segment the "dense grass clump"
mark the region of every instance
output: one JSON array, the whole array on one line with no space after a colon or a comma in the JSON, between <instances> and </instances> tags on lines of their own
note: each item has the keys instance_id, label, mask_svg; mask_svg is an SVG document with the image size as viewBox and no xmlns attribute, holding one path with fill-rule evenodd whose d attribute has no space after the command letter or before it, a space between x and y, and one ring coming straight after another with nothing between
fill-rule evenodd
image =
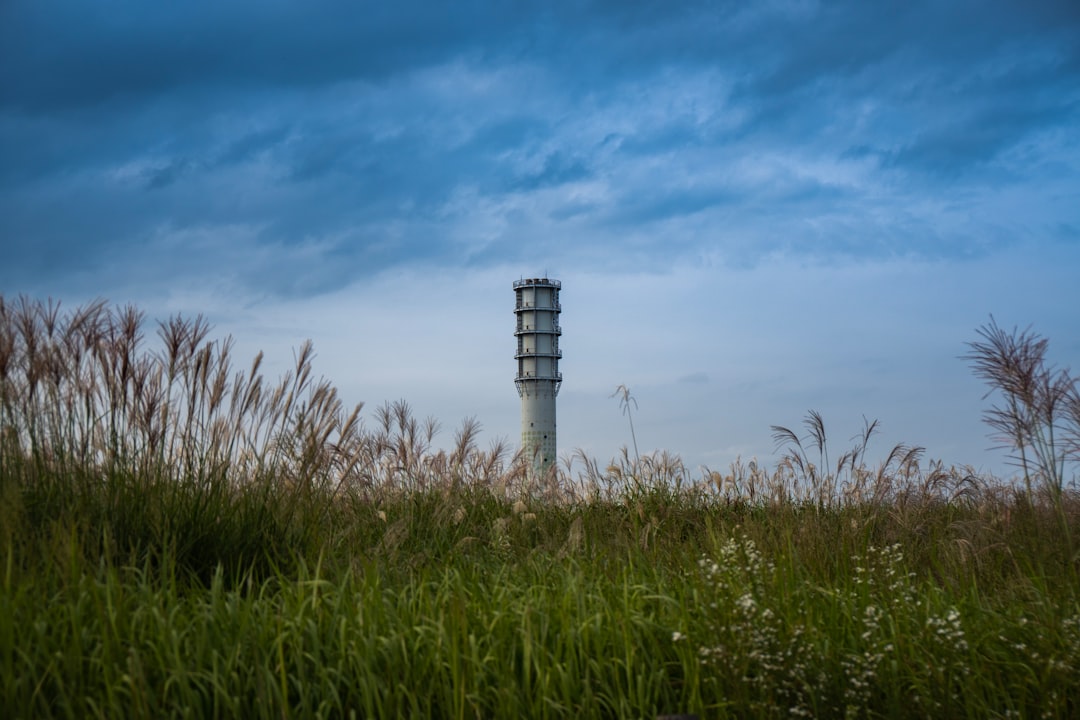
<instances>
[{"instance_id":1,"label":"dense grass clump","mask_svg":"<svg viewBox=\"0 0 1080 720\"><path fill-rule=\"evenodd\" d=\"M476 448L477 423L465 421L450 452L431 449L438 423L416 421L404 402L380 407L367 428L357 407L346 412L329 383L312 379L310 347L300 349L294 370L274 384L262 379L258 359L243 371L233 371L228 342L210 341L204 321L175 319L159 326L160 349L146 350L139 312L96 304L63 315L56 305L0 300L0 704L6 717L647 717L684 712L706 717L1076 717L1080 710L1080 613L1077 536L1080 500L1059 473L1041 487L1034 469L1016 486L922 460L919 449L898 447L880 467L867 468L863 457L873 426L852 450L829 462L821 416L807 417L808 437L774 427L785 453L774 470L737 462L728 472L689 471L675 455L622 455L605 468L579 453L549 477L535 478L504 447Z\"/></svg>"}]
</instances>

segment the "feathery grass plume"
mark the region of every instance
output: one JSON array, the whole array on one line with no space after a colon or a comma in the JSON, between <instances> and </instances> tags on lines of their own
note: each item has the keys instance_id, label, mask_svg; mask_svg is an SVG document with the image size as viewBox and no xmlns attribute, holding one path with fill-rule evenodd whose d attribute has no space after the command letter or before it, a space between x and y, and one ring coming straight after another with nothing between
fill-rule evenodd
<instances>
[{"instance_id":1,"label":"feathery grass plume","mask_svg":"<svg viewBox=\"0 0 1080 720\"><path fill-rule=\"evenodd\" d=\"M637 408L637 401L630 393L629 387L620 383L610 397L619 397L622 412L627 416L631 433L633 446L635 454L635 462L640 461L640 457L632 418L631 403L636 410Z\"/></svg>"},{"instance_id":2,"label":"feathery grass plume","mask_svg":"<svg viewBox=\"0 0 1080 720\"><path fill-rule=\"evenodd\" d=\"M1005 331L991 315L990 322L975 330L982 339L966 343L971 352L961 357L969 362L976 375L992 387L984 398L998 392L1004 401L985 411L985 421L997 433L995 437L1000 446L1013 449L1017 453L1010 458L1021 470L1028 488L1034 483L1044 487L1055 496L1060 495L1065 484L1066 460L1076 458L1080 444L1080 379L1072 377L1067 369L1057 369L1047 364L1048 340L1028 329Z\"/></svg>"},{"instance_id":3,"label":"feathery grass plume","mask_svg":"<svg viewBox=\"0 0 1080 720\"><path fill-rule=\"evenodd\" d=\"M864 418L864 429L853 439L855 444L839 458L834 469L829 465L828 446L823 417L818 412L811 410L803 421L809 433L804 439L788 427L776 425L771 426L777 451L784 451L776 471L781 493L793 493L800 501L813 503L822 508L849 502L883 501L895 491L897 483L902 487L919 472L919 462L924 451L921 447L896 444L874 473L865 466L865 455L871 439L879 427L878 421ZM808 454L811 449L816 451L819 464L815 464Z\"/></svg>"}]
</instances>

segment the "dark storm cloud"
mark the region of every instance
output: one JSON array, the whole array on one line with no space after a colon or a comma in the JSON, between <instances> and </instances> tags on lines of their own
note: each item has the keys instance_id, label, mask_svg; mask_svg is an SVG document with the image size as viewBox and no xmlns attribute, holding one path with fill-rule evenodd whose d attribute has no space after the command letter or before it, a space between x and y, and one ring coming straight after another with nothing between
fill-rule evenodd
<instances>
[{"instance_id":1,"label":"dark storm cloud","mask_svg":"<svg viewBox=\"0 0 1080 720\"><path fill-rule=\"evenodd\" d=\"M149 168L142 173L146 181L146 187L150 189L158 189L170 186L186 175L191 168L191 163L183 159L169 161L161 167Z\"/></svg>"},{"instance_id":2,"label":"dark storm cloud","mask_svg":"<svg viewBox=\"0 0 1080 720\"><path fill-rule=\"evenodd\" d=\"M1067 92L1051 97L1030 97L1026 91L999 90L995 96L988 87L979 97L988 99L981 103L973 98L972 107L959 109L951 116L928 122L887 160L894 167L905 167L950 177L972 170L977 170L1026 138L1042 129L1068 125L1078 114L1076 92L1071 97ZM1037 81L1032 72L1022 87L1027 88Z\"/></svg>"},{"instance_id":3,"label":"dark storm cloud","mask_svg":"<svg viewBox=\"0 0 1080 720\"><path fill-rule=\"evenodd\" d=\"M287 139L289 131L288 127L276 126L267 128L262 128L244 132L238 137L229 141L216 158L216 164L223 165L230 165L249 162L257 158L262 154L271 151Z\"/></svg>"},{"instance_id":4,"label":"dark storm cloud","mask_svg":"<svg viewBox=\"0 0 1080 720\"><path fill-rule=\"evenodd\" d=\"M481 30L497 27L503 18L496 8L484 8L489 27L483 28L474 2L447 4L416 2L381 3L326 0L307 3L275 2L191 2L179 4L50 2L7 2L2 16L5 22L2 81L5 88L2 106L44 111L105 102L137 103L142 98L194 87L218 88L228 91L260 86L315 86L347 79L383 79L431 61L457 46L476 41Z\"/></svg>"},{"instance_id":5,"label":"dark storm cloud","mask_svg":"<svg viewBox=\"0 0 1080 720\"><path fill-rule=\"evenodd\" d=\"M208 277L233 262L228 281L290 295L323 291L400 262L493 263L522 260L518 239L528 237L566 261L607 258L620 251L657 267L705 252L743 264L779 251L815 257L966 256L973 246L967 217L993 217L1004 193L1046 181L1053 162L1069 164L1080 107L1080 22L1075 2L676 2L372 3L366 2L96 3L11 0L0 4L0 239L6 251L0 281L7 288L80 268L89 283L138 259ZM1078 225L1063 172L1037 222L1053 239ZM1011 220L1011 229L1036 222L1033 212Z\"/></svg>"},{"instance_id":6,"label":"dark storm cloud","mask_svg":"<svg viewBox=\"0 0 1080 720\"><path fill-rule=\"evenodd\" d=\"M731 194L718 189L708 188L658 188L654 194L648 195L641 193L624 199L621 211L617 214L620 222L632 225L688 216L712 208L733 202L733 198Z\"/></svg>"},{"instance_id":7,"label":"dark storm cloud","mask_svg":"<svg viewBox=\"0 0 1080 720\"><path fill-rule=\"evenodd\" d=\"M591 174L585 163L580 159L569 157L560 152L555 152L546 156L540 169L535 172L529 172L519 178L513 185L514 189L527 191L560 185L570 182L587 178Z\"/></svg>"}]
</instances>

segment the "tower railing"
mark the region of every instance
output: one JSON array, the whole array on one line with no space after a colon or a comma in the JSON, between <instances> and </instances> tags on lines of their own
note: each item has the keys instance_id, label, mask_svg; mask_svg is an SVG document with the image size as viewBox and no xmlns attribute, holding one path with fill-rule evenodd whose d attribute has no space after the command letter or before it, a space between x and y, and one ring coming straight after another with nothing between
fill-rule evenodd
<instances>
[{"instance_id":1,"label":"tower railing","mask_svg":"<svg viewBox=\"0 0 1080 720\"><path fill-rule=\"evenodd\" d=\"M515 307L515 312L525 310L532 310L561 312L561 304L557 299L546 305L541 305L526 301L522 301L519 299Z\"/></svg>"},{"instance_id":2,"label":"tower railing","mask_svg":"<svg viewBox=\"0 0 1080 720\"><path fill-rule=\"evenodd\" d=\"M523 324L519 322L516 330L515 331L515 335L533 334L548 334L561 335L562 331L558 323L552 323L552 329L539 330L532 326Z\"/></svg>"},{"instance_id":3,"label":"tower railing","mask_svg":"<svg viewBox=\"0 0 1080 720\"><path fill-rule=\"evenodd\" d=\"M557 289L561 288L561 281L544 278L530 278L528 279L522 279L513 282L514 289L532 286L551 287Z\"/></svg>"},{"instance_id":4,"label":"tower railing","mask_svg":"<svg viewBox=\"0 0 1080 720\"><path fill-rule=\"evenodd\" d=\"M528 348L529 349L519 348L519 349L515 356L516 359L527 357L547 357L561 359L562 357L562 351L557 348L554 348L549 351L544 351Z\"/></svg>"},{"instance_id":5,"label":"tower railing","mask_svg":"<svg viewBox=\"0 0 1080 720\"><path fill-rule=\"evenodd\" d=\"M525 371L527 372L515 374L515 382L521 383L522 382L537 381L552 380L561 382L562 378L562 373L558 371L545 374L535 373L537 372Z\"/></svg>"}]
</instances>

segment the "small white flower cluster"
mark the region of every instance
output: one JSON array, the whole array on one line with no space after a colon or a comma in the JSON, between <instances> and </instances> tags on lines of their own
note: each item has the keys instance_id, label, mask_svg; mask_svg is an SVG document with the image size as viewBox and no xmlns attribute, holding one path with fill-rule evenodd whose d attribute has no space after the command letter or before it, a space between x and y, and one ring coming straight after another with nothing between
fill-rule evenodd
<instances>
[{"instance_id":1,"label":"small white flower cluster","mask_svg":"<svg viewBox=\"0 0 1080 720\"><path fill-rule=\"evenodd\" d=\"M702 663L738 669L742 674L741 680L754 689L763 710L784 706L795 716L812 716L811 698L825 683L821 659L801 624L789 628L763 600L767 598L766 583L776 571L774 563L763 556L751 538L742 537L729 539L718 548L715 558L702 557L698 569L711 588L713 600L710 604L710 644L697 648Z\"/></svg>"},{"instance_id":2,"label":"small white flower cluster","mask_svg":"<svg viewBox=\"0 0 1080 720\"><path fill-rule=\"evenodd\" d=\"M883 613L876 605L869 605L864 609L863 624L866 629L860 638L865 642L868 642L876 635L880 628L880 623Z\"/></svg>"},{"instance_id":3,"label":"small white flower cluster","mask_svg":"<svg viewBox=\"0 0 1080 720\"><path fill-rule=\"evenodd\" d=\"M997 636L997 640L1004 646L1024 656L1026 665L1033 668L1043 668L1045 681L1049 686L1058 681L1069 687L1080 674L1080 613L1062 619L1056 627L1048 627L1038 622L1032 623L1028 617L1020 616L1015 626L1024 629L1018 632L1013 629ZM1059 698L1052 689L1045 697L1043 703L1043 715L1060 716Z\"/></svg>"},{"instance_id":4,"label":"small white flower cluster","mask_svg":"<svg viewBox=\"0 0 1080 720\"><path fill-rule=\"evenodd\" d=\"M1040 717L1043 720L1052 720L1053 718L1058 716L1054 711L1061 703L1061 699L1057 691L1058 690L1051 690L1046 697L1045 709L1041 712Z\"/></svg>"},{"instance_id":5,"label":"small white flower cluster","mask_svg":"<svg viewBox=\"0 0 1080 720\"><path fill-rule=\"evenodd\" d=\"M864 587L871 596L878 597L892 609L911 606L917 601L914 585L914 572L904 572L904 553L899 543L884 547L869 547L865 557L856 555L852 559L856 563L854 583L856 587Z\"/></svg>"},{"instance_id":6,"label":"small white flower cluster","mask_svg":"<svg viewBox=\"0 0 1080 720\"><path fill-rule=\"evenodd\" d=\"M843 660L842 665L847 684L844 690L845 715L854 716L858 714L859 709L866 707L870 702L877 675L878 666L885 657L884 653L875 653L867 652L863 654L854 654Z\"/></svg>"},{"instance_id":7,"label":"small white flower cluster","mask_svg":"<svg viewBox=\"0 0 1080 720\"><path fill-rule=\"evenodd\" d=\"M853 555L852 560L855 566L852 588L846 598L851 614L860 618L862 628L855 647L841 661L845 680L844 697L844 716L855 717L864 714L872 702L875 690L880 684L879 671L885 660L896 652L892 639L897 631L895 624L910 616L912 609L918 605L914 573L907 571L903 549L899 543L882 547L869 546L864 555Z\"/></svg>"},{"instance_id":8,"label":"small white flower cluster","mask_svg":"<svg viewBox=\"0 0 1080 720\"><path fill-rule=\"evenodd\" d=\"M968 656L969 646L962 624L960 612L955 608L950 608L944 616L932 615L924 622L924 641L936 657L936 661L925 668L926 679L935 690L924 704L920 701L920 707L924 707L933 714L939 714L943 712L942 698L947 697L949 702L954 703L960 701L957 685L959 677L968 677L971 673L971 664Z\"/></svg>"},{"instance_id":9,"label":"small white flower cluster","mask_svg":"<svg viewBox=\"0 0 1080 720\"><path fill-rule=\"evenodd\" d=\"M1066 642L1066 648L1064 661L1067 665L1069 670L1074 672L1080 669L1080 614L1076 614L1062 621L1061 629Z\"/></svg>"},{"instance_id":10,"label":"small white flower cluster","mask_svg":"<svg viewBox=\"0 0 1080 720\"><path fill-rule=\"evenodd\" d=\"M841 662L847 683L844 692L845 716L857 716L860 709L868 706L876 683L878 668L887 655L894 651L894 646L882 639L881 626L885 612L876 605L870 604L863 609L862 623L864 630L859 639L867 646L863 652L852 653Z\"/></svg>"},{"instance_id":11,"label":"small white flower cluster","mask_svg":"<svg viewBox=\"0 0 1080 720\"><path fill-rule=\"evenodd\" d=\"M967 652L969 648L962 625L959 611L954 608L950 608L945 617L931 616L926 622L926 628L931 632L931 636L941 645L961 653Z\"/></svg>"},{"instance_id":12,"label":"small white flower cluster","mask_svg":"<svg viewBox=\"0 0 1080 720\"><path fill-rule=\"evenodd\" d=\"M737 588L744 587L748 584L759 589L763 579L775 572L775 565L763 556L752 539L744 535L739 538L730 538L719 547L715 559L704 555L699 561L699 568L705 578L717 593L722 593L728 588Z\"/></svg>"}]
</instances>

